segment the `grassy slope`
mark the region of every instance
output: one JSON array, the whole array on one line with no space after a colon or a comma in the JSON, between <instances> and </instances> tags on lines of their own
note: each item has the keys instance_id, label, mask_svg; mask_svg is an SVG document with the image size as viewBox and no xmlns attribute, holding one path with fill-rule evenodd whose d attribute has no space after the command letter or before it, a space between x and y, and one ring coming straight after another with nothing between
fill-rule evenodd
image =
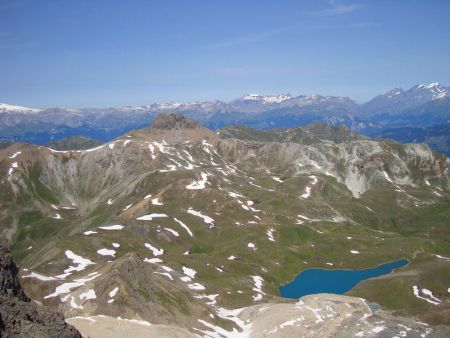
<instances>
[{"instance_id":1,"label":"grassy slope","mask_svg":"<svg viewBox=\"0 0 450 338\"><path fill-rule=\"evenodd\" d=\"M414 271L413 275L401 276L387 280L378 279L364 282L351 292L383 306L435 322L447 322L438 315L430 317L430 306L412 295L412 286L416 283L433 289L438 297L446 298L445 283L449 280L448 265L436 259L435 254L450 256L450 226L448 222L450 204L448 199L440 199L439 203L417 207L403 203L401 208L397 202L405 197L391 189L380 189L369 191L356 201L341 184L322 176L311 198L305 200L297 197L309 180L301 177L288 179L282 184L275 182L267 175L249 171L250 176L256 177L255 183L276 191L272 192L249 185L249 179L243 175L229 177L228 190L237 192L256 202L255 208L263 210L255 214L263 219L257 224L247 224L256 220L253 213L245 210L232 198L218 187L226 186L217 173L210 178L211 186L204 190L194 191L185 190L185 186L195 178L192 171L180 170L175 172L150 174L141 181L132 194L114 202L112 206L101 203L89 214L82 217L72 210L58 210L64 220L55 220L50 217L54 212L48 204L58 204L58 195L39 179L41 169L32 166L24 180L26 188L17 197L16 204L11 204L8 195L2 195L2 205L13 205L18 231L14 240L14 256L25 265L38 267L38 271L54 274L60 273L68 264L60 254L59 259L43 256L40 250L51 242L60 252L69 248L99 262L108 260L95 254L98 248L110 247L111 241L122 244L117 251L117 257L133 250L144 257L152 257L142 243L147 242L165 250L164 262L178 271L184 264L198 271L199 282L207 286L208 294L220 293L220 304L226 307L240 307L251 303L253 283L249 276L260 275L265 281L263 288L268 295L278 296L278 287L292 279L301 271L308 268L328 268L327 262L335 263L335 267L348 269L372 267L384 262L407 257L412 263L401 271ZM148 192L154 195L162 191L163 206L147 206L138 213L164 212L185 222L194 232L193 238L169 218L150 222L137 221L132 217L121 214L121 210L130 203L138 204ZM331 208L354 221L337 223L323 221L295 225L296 215L305 213L317 217L328 214ZM103 232L98 236L87 237L80 233L84 230L107 224L124 224L127 230L114 232ZM190 207L216 219L214 230L209 228L198 218L185 212ZM173 238L157 226L175 228L180 234L180 238ZM276 243L267 240L266 231L272 227ZM248 250L248 242L256 243L257 251ZM225 258L231 255L238 256L238 260L230 261ZM351 255L350 250L359 250L361 255ZM419 197L431 193L416 191ZM190 256L181 255L186 250L192 251ZM223 267L224 273L218 272L215 267ZM244 225L236 226L237 220ZM50 268L48 261L55 262ZM366 210L367 205L373 212Z\"/></svg>"}]
</instances>

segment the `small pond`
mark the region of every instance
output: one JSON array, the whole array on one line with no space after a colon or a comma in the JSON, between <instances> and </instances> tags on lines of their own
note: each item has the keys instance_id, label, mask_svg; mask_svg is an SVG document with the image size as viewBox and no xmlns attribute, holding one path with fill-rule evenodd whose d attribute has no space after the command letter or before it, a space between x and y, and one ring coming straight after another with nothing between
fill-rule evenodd
<instances>
[{"instance_id":1,"label":"small pond","mask_svg":"<svg viewBox=\"0 0 450 338\"><path fill-rule=\"evenodd\" d=\"M409 261L405 259L401 259L396 261L383 264L375 268L359 270L336 270L314 269L308 269L301 272L294 280L279 288L281 296L288 298L299 298L303 296L311 294L324 293L343 294L351 289L360 282L367 279L384 275L391 273L393 270L407 265Z\"/></svg>"}]
</instances>

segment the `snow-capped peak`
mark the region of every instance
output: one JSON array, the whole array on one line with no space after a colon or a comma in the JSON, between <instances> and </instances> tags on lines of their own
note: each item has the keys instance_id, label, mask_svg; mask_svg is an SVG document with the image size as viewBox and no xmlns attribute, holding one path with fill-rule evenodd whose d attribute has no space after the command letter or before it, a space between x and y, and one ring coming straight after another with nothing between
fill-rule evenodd
<instances>
[{"instance_id":1,"label":"snow-capped peak","mask_svg":"<svg viewBox=\"0 0 450 338\"><path fill-rule=\"evenodd\" d=\"M20 106L12 105L4 103L0 103L0 112L11 112L30 113L36 113L41 111L41 109L32 108Z\"/></svg>"},{"instance_id":2,"label":"snow-capped peak","mask_svg":"<svg viewBox=\"0 0 450 338\"><path fill-rule=\"evenodd\" d=\"M269 95L261 94L247 94L242 97L242 100L249 101L261 101L264 103L280 103L286 100L292 99L292 96L289 94Z\"/></svg>"},{"instance_id":3,"label":"snow-capped peak","mask_svg":"<svg viewBox=\"0 0 450 338\"><path fill-rule=\"evenodd\" d=\"M415 89L421 89L429 92L432 94L432 98L433 100L442 98L450 95L449 90L448 88L439 83L435 82L434 83L426 84L420 84L412 88Z\"/></svg>"},{"instance_id":4,"label":"snow-capped peak","mask_svg":"<svg viewBox=\"0 0 450 338\"><path fill-rule=\"evenodd\" d=\"M430 83L429 85L425 86L429 89L437 87L441 87L442 85L440 83L436 82L434 83Z\"/></svg>"},{"instance_id":5,"label":"snow-capped peak","mask_svg":"<svg viewBox=\"0 0 450 338\"><path fill-rule=\"evenodd\" d=\"M439 88L443 86L439 83L437 82L433 82L435 83L425 84L420 84L416 87L419 88L428 89Z\"/></svg>"}]
</instances>

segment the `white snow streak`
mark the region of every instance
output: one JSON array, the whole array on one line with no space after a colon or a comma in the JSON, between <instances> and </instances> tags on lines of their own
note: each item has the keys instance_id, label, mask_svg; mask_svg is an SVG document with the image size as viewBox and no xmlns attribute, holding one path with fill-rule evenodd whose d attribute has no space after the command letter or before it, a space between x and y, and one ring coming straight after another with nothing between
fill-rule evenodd
<instances>
[{"instance_id":1,"label":"white snow streak","mask_svg":"<svg viewBox=\"0 0 450 338\"><path fill-rule=\"evenodd\" d=\"M179 225L180 223L181 228L182 226L190 236L193 237L193 233L191 231L188 226L181 221L176 218L173 219L176 221Z\"/></svg>"}]
</instances>

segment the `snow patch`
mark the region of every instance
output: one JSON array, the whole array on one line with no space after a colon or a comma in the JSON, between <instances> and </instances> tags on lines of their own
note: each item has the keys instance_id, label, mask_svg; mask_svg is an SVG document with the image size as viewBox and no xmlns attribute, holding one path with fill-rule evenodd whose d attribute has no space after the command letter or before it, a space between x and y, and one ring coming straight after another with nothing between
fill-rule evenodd
<instances>
[{"instance_id":1,"label":"snow patch","mask_svg":"<svg viewBox=\"0 0 450 338\"><path fill-rule=\"evenodd\" d=\"M155 218L162 218L169 217L165 214L161 213L151 213L153 214L146 215L136 218L137 220L141 220L152 221L154 217Z\"/></svg>"},{"instance_id":2,"label":"snow patch","mask_svg":"<svg viewBox=\"0 0 450 338\"><path fill-rule=\"evenodd\" d=\"M208 216L202 214L201 212L193 210L194 209L190 208L186 211L190 214L199 217L203 219L204 223L209 224L210 229L211 228L214 227L214 219Z\"/></svg>"},{"instance_id":3,"label":"snow patch","mask_svg":"<svg viewBox=\"0 0 450 338\"><path fill-rule=\"evenodd\" d=\"M179 237L179 233L176 231L170 228L166 227L164 229L169 232L173 235L177 237Z\"/></svg>"},{"instance_id":4,"label":"snow patch","mask_svg":"<svg viewBox=\"0 0 450 338\"><path fill-rule=\"evenodd\" d=\"M145 258L144 261L145 262L155 264L164 262L163 261L163 260L159 258Z\"/></svg>"},{"instance_id":5,"label":"snow patch","mask_svg":"<svg viewBox=\"0 0 450 338\"><path fill-rule=\"evenodd\" d=\"M23 278L33 278L37 279L41 281L54 281L59 279L51 276L46 276L38 273L32 272L30 274L22 277Z\"/></svg>"},{"instance_id":6,"label":"snow patch","mask_svg":"<svg viewBox=\"0 0 450 338\"><path fill-rule=\"evenodd\" d=\"M306 199L310 197L311 193L313 187L317 184L318 180L316 176L310 176L310 177L312 180L308 186L306 186L305 191L300 197Z\"/></svg>"},{"instance_id":7,"label":"snow patch","mask_svg":"<svg viewBox=\"0 0 450 338\"><path fill-rule=\"evenodd\" d=\"M248 242L248 246L247 244L248 248L249 248L255 251L258 249L256 248L255 244L250 242L249 244Z\"/></svg>"},{"instance_id":8,"label":"snow patch","mask_svg":"<svg viewBox=\"0 0 450 338\"><path fill-rule=\"evenodd\" d=\"M208 305L213 306L217 304L217 300L215 299L220 295L218 294L213 294L209 295L205 294L201 294L199 295L195 295L194 298L199 299L207 299L210 301L205 303Z\"/></svg>"},{"instance_id":9,"label":"snow patch","mask_svg":"<svg viewBox=\"0 0 450 338\"><path fill-rule=\"evenodd\" d=\"M202 284L198 283L191 283L193 284L188 284L188 288L192 289L193 290L199 290L201 291L207 289Z\"/></svg>"},{"instance_id":10,"label":"snow patch","mask_svg":"<svg viewBox=\"0 0 450 338\"><path fill-rule=\"evenodd\" d=\"M254 286L252 290L256 292L256 295L253 296L253 301L259 301L261 300L263 295L265 295L265 294L262 290L262 286L264 281L262 277L257 275L255 276L249 276L253 279L254 285Z\"/></svg>"},{"instance_id":11,"label":"snow patch","mask_svg":"<svg viewBox=\"0 0 450 338\"><path fill-rule=\"evenodd\" d=\"M22 153L20 152L22 151L19 151L13 154L14 155L9 156L10 159L14 159L15 158Z\"/></svg>"},{"instance_id":12,"label":"snow patch","mask_svg":"<svg viewBox=\"0 0 450 338\"><path fill-rule=\"evenodd\" d=\"M189 277L191 278L195 278L195 275L198 273L193 269L189 268L185 266L183 266L182 269L184 274Z\"/></svg>"},{"instance_id":13,"label":"snow patch","mask_svg":"<svg viewBox=\"0 0 450 338\"><path fill-rule=\"evenodd\" d=\"M83 271L86 267L90 265L94 265L95 263L88 259L82 257L76 254L73 251L69 250L65 250L65 255L68 259L72 261L74 265L68 266L70 267L64 270L64 274L55 277L62 279L66 278L68 276L74 272L76 272Z\"/></svg>"},{"instance_id":14,"label":"snow patch","mask_svg":"<svg viewBox=\"0 0 450 338\"><path fill-rule=\"evenodd\" d=\"M273 229L269 229L269 231L268 229L266 233L268 237L269 242L270 241L275 242L275 240L273 236L273 232L276 230Z\"/></svg>"},{"instance_id":15,"label":"snow patch","mask_svg":"<svg viewBox=\"0 0 450 338\"><path fill-rule=\"evenodd\" d=\"M96 272L89 274L86 278L76 279L72 282L65 283L57 287L53 293L48 295L43 298L46 299L54 297L71 292L72 289L85 285L86 282L91 281L100 276L100 274Z\"/></svg>"},{"instance_id":16,"label":"snow patch","mask_svg":"<svg viewBox=\"0 0 450 338\"><path fill-rule=\"evenodd\" d=\"M122 225L112 225L110 226L104 226L98 227L99 229L111 231L112 230L121 230L125 227Z\"/></svg>"},{"instance_id":17,"label":"snow patch","mask_svg":"<svg viewBox=\"0 0 450 338\"><path fill-rule=\"evenodd\" d=\"M8 175L11 176L15 168L18 168L18 164L17 162L13 162L10 168L9 167Z\"/></svg>"},{"instance_id":18,"label":"snow patch","mask_svg":"<svg viewBox=\"0 0 450 338\"><path fill-rule=\"evenodd\" d=\"M151 204L157 206L161 206L164 204L158 199L160 198L155 198L151 200Z\"/></svg>"},{"instance_id":19,"label":"snow patch","mask_svg":"<svg viewBox=\"0 0 450 338\"><path fill-rule=\"evenodd\" d=\"M156 271L153 273L163 275L167 277L171 280L173 281L173 278L171 274L166 272L156 272Z\"/></svg>"},{"instance_id":20,"label":"snow patch","mask_svg":"<svg viewBox=\"0 0 450 338\"><path fill-rule=\"evenodd\" d=\"M109 296L110 298L114 298L117 293L119 289L120 288L116 287L114 289L109 292Z\"/></svg>"},{"instance_id":21,"label":"snow patch","mask_svg":"<svg viewBox=\"0 0 450 338\"><path fill-rule=\"evenodd\" d=\"M97 249L97 253L104 256L110 256L114 257L116 252L115 250L103 248L98 250Z\"/></svg>"},{"instance_id":22,"label":"snow patch","mask_svg":"<svg viewBox=\"0 0 450 338\"><path fill-rule=\"evenodd\" d=\"M422 299L434 305L439 305L441 302L442 301L435 297L434 296L431 291L426 289L422 289L420 292L419 288L415 285L413 287L413 292L414 294L418 299ZM422 292L426 297L421 296L420 293L421 292Z\"/></svg>"},{"instance_id":23,"label":"snow patch","mask_svg":"<svg viewBox=\"0 0 450 338\"><path fill-rule=\"evenodd\" d=\"M192 183L186 186L187 189L192 190L201 190L205 188L205 185L207 181L207 177L209 176L207 173L201 172L201 180L192 182Z\"/></svg>"},{"instance_id":24,"label":"snow patch","mask_svg":"<svg viewBox=\"0 0 450 338\"><path fill-rule=\"evenodd\" d=\"M95 290L91 289L86 292L80 294L79 297L82 300L87 300L96 299L96 295Z\"/></svg>"},{"instance_id":25,"label":"snow patch","mask_svg":"<svg viewBox=\"0 0 450 338\"><path fill-rule=\"evenodd\" d=\"M181 228L182 226L190 236L193 237L193 233L192 232L186 224L185 224L181 221L176 218L173 219L176 221L179 225L180 223Z\"/></svg>"},{"instance_id":26,"label":"snow patch","mask_svg":"<svg viewBox=\"0 0 450 338\"><path fill-rule=\"evenodd\" d=\"M146 248L150 249L153 253L154 256L159 256L163 255L164 251L163 249L158 249L150 244L148 243L146 243L144 244Z\"/></svg>"}]
</instances>

